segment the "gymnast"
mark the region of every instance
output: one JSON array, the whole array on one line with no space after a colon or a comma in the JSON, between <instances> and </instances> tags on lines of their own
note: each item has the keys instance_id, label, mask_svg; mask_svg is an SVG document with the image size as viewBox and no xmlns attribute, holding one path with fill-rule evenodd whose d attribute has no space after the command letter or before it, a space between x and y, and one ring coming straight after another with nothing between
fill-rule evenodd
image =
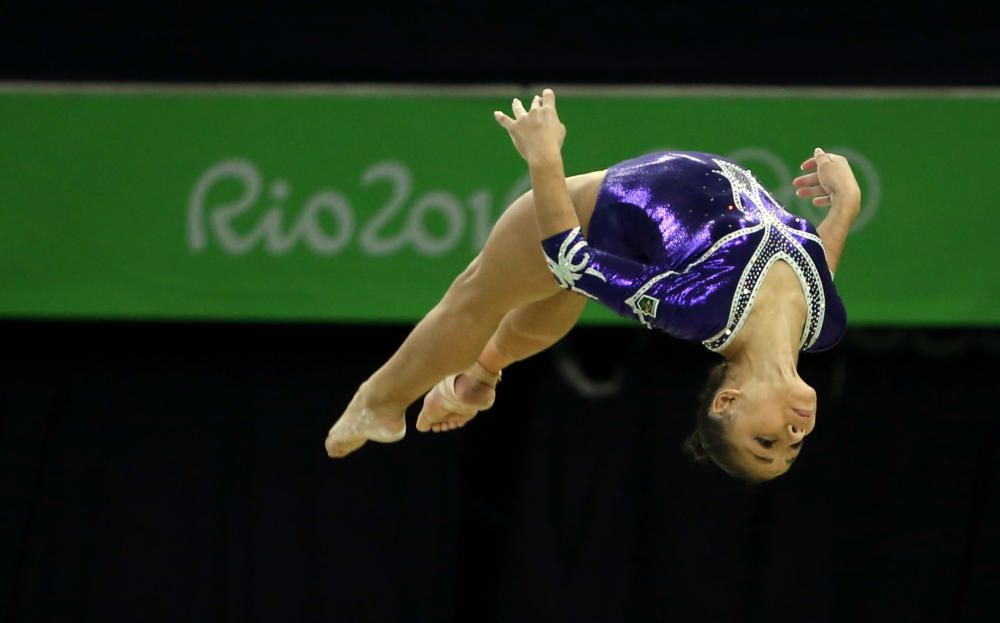
<instances>
[{"instance_id":1,"label":"gymnast","mask_svg":"<svg viewBox=\"0 0 1000 623\"><path fill-rule=\"evenodd\" d=\"M846 328L846 311L832 280L849 230L860 209L860 191L846 158L817 149L801 165L804 174L794 180L797 195L829 210L818 228L786 211L745 167L720 156L700 152L668 151L646 154L599 171L566 177L561 152L566 131L557 114L555 93L547 88L526 107L514 98L511 117L499 111L493 113L528 166L532 189L510 205L497 222L481 252L453 282L439 303L419 322L389 360L362 383L325 440L328 456L342 458L368 441L393 442L404 438L406 408L425 394L416 430L441 432L455 430L492 405L503 368L552 346L572 328L590 298L622 315L680 339L698 342L724 358L710 373L694 428L683 447L696 462L713 462L731 476L756 484L787 472L816 423L817 393L796 373L799 351L817 352L835 346Z\"/></svg>"}]
</instances>

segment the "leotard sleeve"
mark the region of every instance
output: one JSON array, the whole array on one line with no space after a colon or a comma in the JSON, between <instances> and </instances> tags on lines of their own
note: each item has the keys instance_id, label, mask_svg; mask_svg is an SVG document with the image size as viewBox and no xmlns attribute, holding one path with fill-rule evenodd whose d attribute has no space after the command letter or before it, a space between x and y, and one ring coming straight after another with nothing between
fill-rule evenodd
<instances>
[{"instance_id":1,"label":"leotard sleeve","mask_svg":"<svg viewBox=\"0 0 1000 623\"><path fill-rule=\"evenodd\" d=\"M639 321L649 328L655 327L681 337L693 337L677 313L682 307L691 307L691 297L700 287L698 273L676 273L654 264L647 264L600 250L591 246L577 227L544 239L542 243L548 267L561 287L596 300L624 317ZM703 330L690 327L699 335Z\"/></svg>"}]
</instances>

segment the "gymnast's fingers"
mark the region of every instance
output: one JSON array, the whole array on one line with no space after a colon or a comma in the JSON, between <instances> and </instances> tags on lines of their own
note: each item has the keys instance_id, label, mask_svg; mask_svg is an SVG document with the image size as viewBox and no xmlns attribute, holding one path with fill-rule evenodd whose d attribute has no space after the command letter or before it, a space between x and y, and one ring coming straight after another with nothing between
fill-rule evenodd
<instances>
[{"instance_id":1,"label":"gymnast's fingers","mask_svg":"<svg viewBox=\"0 0 1000 623\"><path fill-rule=\"evenodd\" d=\"M542 101L543 105L550 106L555 106L556 102L554 91L550 88L545 88L542 93Z\"/></svg>"},{"instance_id":2,"label":"gymnast's fingers","mask_svg":"<svg viewBox=\"0 0 1000 623\"><path fill-rule=\"evenodd\" d=\"M515 119L519 119L527 114L527 112L519 98L513 98L512 108L515 116Z\"/></svg>"},{"instance_id":3,"label":"gymnast's fingers","mask_svg":"<svg viewBox=\"0 0 1000 623\"><path fill-rule=\"evenodd\" d=\"M822 196L814 197L812 200L812 204L817 207L828 207L832 205L832 201L830 195L824 195Z\"/></svg>"},{"instance_id":4,"label":"gymnast's fingers","mask_svg":"<svg viewBox=\"0 0 1000 623\"><path fill-rule=\"evenodd\" d=\"M812 185L814 186L803 187L796 189L796 196L801 198L814 197L818 197L822 195L827 195L830 193L820 185Z\"/></svg>"},{"instance_id":5,"label":"gymnast's fingers","mask_svg":"<svg viewBox=\"0 0 1000 623\"><path fill-rule=\"evenodd\" d=\"M800 165L801 170L808 171L815 169L817 166L816 158L811 157L806 160Z\"/></svg>"},{"instance_id":6,"label":"gymnast's fingers","mask_svg":"<svg viewBox=\"0 0 1000 623\"><path fill-rule=\"evenodd\" d=\"M502 112L500 111L494 111L494 117L500 125L509 130L515 121Z\"/></svg>"},{"instance_id":7,"label":"gymnast's fingers","mask_svg":"<svg viewBox=\"0 0 1000 623\"><path fill-rule=\"evenodd\" d=\"M804 175L798 177L793 180L793 185L797 187L801 187L806 186L815 185L819 184L819 178L818 173L812 173Z\"/></svg>"},{"instance_id":8,"label":"gymnast's fingers","mask_svg":"<svg viewBox=\"0 0 1000 623\"><path fill-rule=\"evenodd\" d=\"M529 109L533 111L539 109L542 105L542 99L539 95L535 95L532 101L531 108Z\"/></svg>"},{"instance_id":9,"label":"gymnast's fingers","mask_svg":"<svg viewBox=\"0 0 1000 623\"><path fill-rule=\"evenodd\" d=\"M832 162L834 158L834 154L827 153L819 147L815 147L813 159L817 161L817 166L825 163Z\"/></svg>"}]
</instances>

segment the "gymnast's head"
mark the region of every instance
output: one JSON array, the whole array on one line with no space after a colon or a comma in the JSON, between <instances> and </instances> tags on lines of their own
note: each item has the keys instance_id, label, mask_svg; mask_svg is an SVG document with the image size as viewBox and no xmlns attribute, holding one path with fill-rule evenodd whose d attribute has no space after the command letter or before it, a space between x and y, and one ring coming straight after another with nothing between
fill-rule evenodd
<instances>
[{"instance_id":1,"label":"gymnast's head","mask_svg":"<svg viewBox=\"0 0 1000 623\"><path fill-rule=\"evenodd\" d=\"M754 484L772 479L785 473L801 452L805 437L814 430L816 417L816 391L799 377L767 379L740 375L731 364L724 362L712 368L701 398L694 431L684 443L684 449L695 462L712 462L732 476Z\"/></svg>"}]
</instances>

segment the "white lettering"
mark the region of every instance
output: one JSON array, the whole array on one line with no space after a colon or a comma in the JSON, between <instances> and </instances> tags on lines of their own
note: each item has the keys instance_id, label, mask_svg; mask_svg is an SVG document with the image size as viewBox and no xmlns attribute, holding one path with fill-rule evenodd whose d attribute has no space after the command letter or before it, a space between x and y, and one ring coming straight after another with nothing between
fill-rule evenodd
<instances>
[{"instance_id":1,"label":"white lettering","mask_svg":"<svg viewBox=\"0 0 1000 623\"><path fill-rule=\"evenodd\" d=\"M426 255L439 255L453 249L465 226L465 217L457 199L451 194L441 191L436 191L423 196L412 208L407 224L407 232L414 246L419 253ZM425 230L423 220L426 213L430 210L434 210L442 214L448 223L448 229L443 237L436 239Z\"/></svg>"},{"instance_id":2,"label":"white lettering","mask_svg":"<svg viewBox=\"0 0 1000 623\"><path fill-rule=\"evenodd\" d=\"M248 210L257 199L260 193L260 173L250 161L239 159L224 160L210 168L197 181L191 195L188 206L188 246L194 252L201 252L208 244L205 228L205 201L211 188L217 183L228 178L235 178L243 184L244 188L243 192L235 202L221 205L216 208L223 215L212 219L216 234L225 248L232 253L238 254L249 250L249 245L245 245L228 231L228 219ZM223 229L220 236L219 229L220 223Z\"/></svg>"},{"instance_id":3,"label":"white lettering","mask_svg":"<svg viewBox=\"0 0 1000 623\"><path fill-rule=\"evenodd\" d=\"M293 231L293 237L299 237L304 238L311 249L319 255L334 255L340 252L349 242L354 230L354 214L347 200L341 194L331 190L322 192L312 197L305 207L303 214ZM317 215L324 211L328 213L337 221L338 226L336 235L331 236L324 232L320 224L317 220Z\"/></svg>"},{"instance_id":4,"label":"white lettering","mask_svg":"<svg viewBox=\"0 0 1000 623\"><path fill-rule=\"evenodd\" d=\"M378 256L390 254L398 250L405 244L407 232L404 230L392 237L380 238L379 233L390 219L403 209L403 203L412 191L412 178L405 165L397 162L381 162L369 167L362 176L362 185L369 186L383 180L388 180L392 185L392 194L389 200L381 210L377 211L375 217L362 229L360 242L362 248L367 254Z\"/></svg>"}]
</instances>

